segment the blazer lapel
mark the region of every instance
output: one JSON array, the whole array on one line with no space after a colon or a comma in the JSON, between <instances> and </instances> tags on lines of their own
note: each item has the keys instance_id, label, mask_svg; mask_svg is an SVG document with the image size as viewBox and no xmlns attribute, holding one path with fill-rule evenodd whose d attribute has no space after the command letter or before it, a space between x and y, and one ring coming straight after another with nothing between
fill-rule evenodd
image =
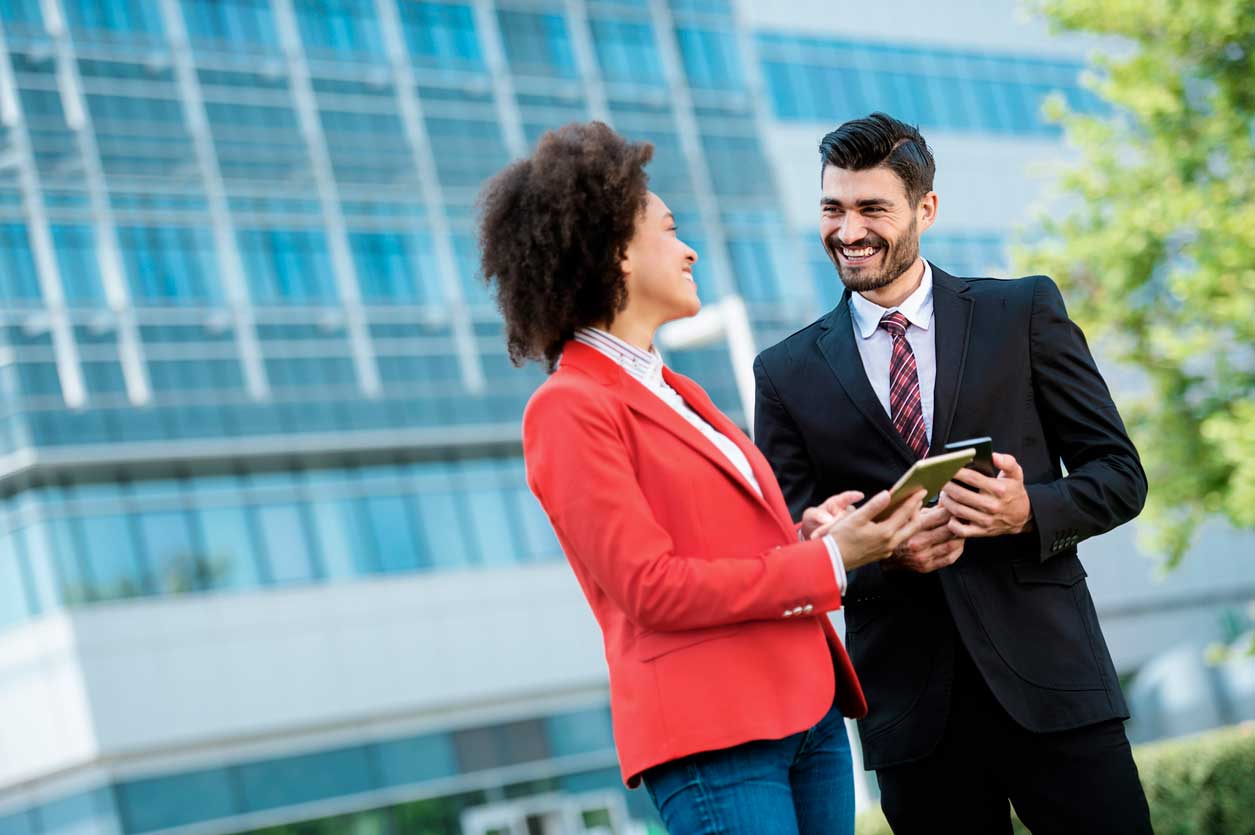
<instances>
[{"instance_id":1,"label":"blazer lapel","mask_svg":"<svg viewBox=\"0 0 1255 835\"><path fill-rule=\"evenodd\" d=\"M914 463L916 455L897 431L877 397L867 377L855 339L849 303L850 293L847 289L841 301L825 320L818 341L818 347L849 399L908 465Z\"/></svg>"},{"instance_id":2,"label":"blazer lapel","mask_svg":"<svg viewBox=\"0 0 1255 835\"><path fill-rule=\"evenodd\" d=\"M703 389L693 380L664 368L664 378L700 416L736 445L746 457L754 477L762 493L761 497L734 467L729 466L738 482L744 485L753 498L761 503L775 516L787 533L794 535L794 527L789 511L774 474L769 464L746 434L715 406ZM718 459L730 465L725 456L717 451Z\"/></svg>"},{"instance_id":3,"label":"blazer lapel","mask_svg":"<svg viewBox=\"0 0 1255 835\"><path fill-rule=\"evenodd\" d=\"M695 427L677 413L674 409L628 374L612 360L595 349L571 340L564 347L561 364L578 368L616 390L633 411L676 436L706 458L742 488L750 498L774 516L777 515L768 502L758 494L724 454ZM708 399L695 383L664 369L665 378L695 411L720 431L725 433L737 443L736 436L740 431L729 432L727 427L736 428L711 404L707 407ZM761 487L764 477L754 466L751 458L751 466Z\"/></svg>"},{"instance_id":4,"label":"blazer lapel","mask_svg":"<svg viewBox=\"0 0 1255 835\"><path fill-rule=\"evenodd\" d=\"M957 394L962 378L969 339L973 302L968 293L967 284L940 270L933 265L933 293L936 369L931 453L935 454L941 451L947 441L957 405Z\"/></svg>"}]
</instances>

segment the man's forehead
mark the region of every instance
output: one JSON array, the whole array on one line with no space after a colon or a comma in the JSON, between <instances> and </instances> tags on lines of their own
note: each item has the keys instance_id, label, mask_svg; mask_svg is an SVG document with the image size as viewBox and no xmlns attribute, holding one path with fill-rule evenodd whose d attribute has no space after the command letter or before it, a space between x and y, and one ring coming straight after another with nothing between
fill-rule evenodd
<instances>
[{"instance_id":1,"label":"man's forehead","mask_svg":"<svg viewBox=\"0 0 1255 835\"><path fill-rule=\"evenodd\" d=\"M905 187L896 173L884 166L856 171L829 165L824 169L822 185L823 198L833 198L852 203L871 200L894 201L905 199Z\"/></svg>"}]
</instances>

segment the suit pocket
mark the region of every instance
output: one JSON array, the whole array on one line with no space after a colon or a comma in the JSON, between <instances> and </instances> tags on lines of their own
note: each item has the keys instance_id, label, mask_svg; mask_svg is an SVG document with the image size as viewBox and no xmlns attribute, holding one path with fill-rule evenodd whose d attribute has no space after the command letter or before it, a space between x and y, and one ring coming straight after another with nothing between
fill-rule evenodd
<instances>
[{"instance_id":1,"label":"suit pocket","mask_svg":"<svg viewBox=\"0 0 1255 835\"><path fill-rule=\"evenodd\" d=\"M1075 550L1056 555L1045 561L1034 560L1012 562L1011 567L1016 581L1022 584L1047 584L1065 586L1073 586L1088 575L1076 555Z\"/></svg>"},{"instance_id":2,"label":"suit pocket","mask_svg":"<svg viewBox=\"0 0 1255 835\"><path fill-rule=\"evenodd\" d=\"M638 635L634 642L634 655L640 661L650 661L673 652L713 640L733 636L743 627L739 624L705 629L669 632L646 631Z\"/></svg>"}]
</instances>

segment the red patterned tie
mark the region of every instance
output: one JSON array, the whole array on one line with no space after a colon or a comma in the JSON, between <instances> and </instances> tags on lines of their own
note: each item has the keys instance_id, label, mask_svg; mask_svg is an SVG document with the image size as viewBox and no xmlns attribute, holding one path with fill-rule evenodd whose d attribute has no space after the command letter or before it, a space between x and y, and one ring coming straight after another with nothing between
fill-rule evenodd
<instances>
[{"instance_id":1,"label":"red patterned tie","mask_svg":"<svg viewBox=\"0 0 1255 835\"><path fill-rule=\"evenodd\" d=\"M897 431L919 458L927 457L929 446L923 414L915 357L905 334L910 322L897 310L884 316L878 325L889 333L893 341L890 369L890 411L893 423Z\"/></svg>"}]
</instances>

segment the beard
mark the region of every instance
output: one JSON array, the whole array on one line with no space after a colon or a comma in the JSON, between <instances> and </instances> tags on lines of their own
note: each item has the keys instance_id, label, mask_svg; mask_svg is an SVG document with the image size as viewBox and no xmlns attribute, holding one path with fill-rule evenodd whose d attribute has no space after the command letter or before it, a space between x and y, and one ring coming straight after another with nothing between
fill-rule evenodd
<instances>
[{"instance_id":1,"label":"beard","mask_svg":"<svg viewBox=\"0 0 1255 835\"><path fill-rule=\"evenodd\" d=\"M834 236L823 242L845 287L854 292L869 292L889 285L911 267L919 257L918 221L913 217L909 228L892 244L876 234L868 232L862 240L852 245L844 245ZM882 249L881 267L877 269L867 266L849 266L842 261L839 251L843 246L859 247L870 246Z\"/></svg>"}]
</instances>

